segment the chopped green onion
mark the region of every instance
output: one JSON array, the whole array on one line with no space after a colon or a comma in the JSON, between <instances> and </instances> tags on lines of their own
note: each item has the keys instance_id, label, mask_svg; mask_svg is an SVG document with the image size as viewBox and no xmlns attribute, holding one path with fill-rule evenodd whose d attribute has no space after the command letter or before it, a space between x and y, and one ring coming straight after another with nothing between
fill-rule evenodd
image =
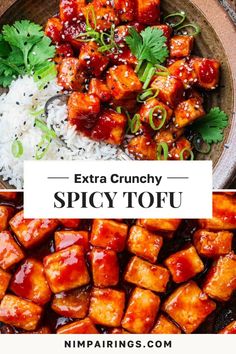
<instances>
[{"instance_id":1,"label":"chopped green onion","mask_svg":"<svg viewBox=\"0 0 236 354\"><path fill-rule=\"evenodd\" d=\"M184 157L184 152L189 152L190 156L190 160L194 160L194 155L191 149L187 148L183 148L185 149L182 149L179 155L181 161L182 160L186 160Z\"/></svg>"},{"instance_id":2,"label":"chopped green onion","mask_svg":"<svg viewBox=\"0 0 236 354\"><path fill-rule=\"evenodd\" d=\"M97 21L94 8L93 6L90 6L87 11L86 14L86 29L88 30L93 29L93 28L90 23L89 18L90 12L92 16L93 25L94 23L94 28L98 27L97 26Z\"/></svg>"},{"instance_id":3,"label":"chopped green onion","mask_svg":"<svg viewBox=\"0 0 236 354\"><path fill-rule=\"evenodd\" d=\"M164 22L166 22L166 20L170 19L171 18L180 17L180 20L179 21L174 23L170 23L167 21L168 24L172 27L175 28L179 26L185 21L186 17L186 15L184 11L180 11L182 12L178 12L170 14L165 17L164 18Z\"/></svg>"},{"instance_id":4,"label":"chopped green onion","mask_svg":"<svg viewBox=\"0 0 236 354\"><path fill-rule=\"evenodd\" d=\"M46 154L48 150L51 143L51 139L46 135L45 134L42 138L42 139L37 146L37 149L35 153L35 159L37 160L41 160Z\"/></svg>"},{"instance_id":5,"label":"chopped green onion","mask_svg":"<svg viewBox=\"0 0 236 354\"><path fill-rule=\"evenodd\" d=\"M169 72L168 68L165 67L161 65L157 64L155 66L156 70L157 69L155 73L156 75L163 76L169 76Z\"/></svg>"},{"instance_id":6,"label":"chopped green onion","mask_svg":"<svg viewBox=\"0 0 236 354\"><path fill-rule=\"evenodd\" d=\"M202 138L200 137L202 136L195 136L192 141L195 149L196 151L203 154L207 154L209 153L211 149L211 145L208 143L204 142Z\"/></svg>"},{"instance_id":7,"label":"chopped green onion","mask_svg":"<svg viewBox=\"0 0 236 354\"><path fill-rule=\"evenodd\" d=\"M11 148L12 154L15 158L18 158L22 156L24 151L22 143L17 138L12 144Z\"/></svg>"},{"instance_id":8,"label":"chopped green onion","mask_svg":"<svg viewBox=\"0 0 236 354\"><path fill-rule=\"evenodd\" d=\"M137 98L137 102L142 103L146 101L147 100L157 97L157 96L159 92L159 90L154 90L157 92L153 93L154 89L150 88L149 88L147 89L142 92L138 94Z\"/></svg>"},{"instance_id":9,"label":"chopped green onion","mask_svg":"<svg viewBox=\"0 0 236 354\"><path fill-rule=\"evenodd\" d=\"M36 117L43 115L45 112L44 108L38 111L31 111L30 114L31 116Z\"/></svg>"},{"instance_id":10,"label":"chopped green onion","mask_svg":"<svg viewBox=\"0 0 236 354\"><path fill-rule=\"evenodd\" d=\"M43 121L39 119L35 119L35 126L41 130L41 131L45 133L45 137L46 136L50 138L56 138L57 136L54 130L48 128L47 124Z\"/></svg>"},{"instance_id":11,"label":"chopped green onion","mask_svg":"<svg viewBox=\"0 0 236 354\"><path fill-rule=\"evenodd\" d=\"M139 114L135 114L131 121L130 122L130 129L132 134L133 134L137 133L140 128L141 124L140 114L139 116Z\"/></svg>"},{"instance_id":12,"label":"chopped green onion","mask_svg":"<svg viewBox=\"0 0 236 354\"><path fill-rule=\"evenodd\" d=\"M167 160L168 158L169 148L167 143L166 142L162 142L157 145L157 160Z\"/></svg>"},{"instance_id":13,"label":"chopped green onion","mask_svg":"<svg viewBox=\"0 0 236 354\"><path fill-rule=\"evenodd\" d=\"M48 63L34 73L33 77L35 82L37 83L39 90L41 90L51 81L57 76L57 71L56 66L54 62L50 62Z\"/></svg>"},{"instance_id":14,"label":"chopped green onion","mask_svg":"<svg viewBox=\"0 0 236 354\"><path fill-rule=\"evenodd\" d=\"M177 32L178 32L183 29L186 28L188 28L189 27L194 29L196 31L194 32L193 32L187 35L191 35L194 36L198 35L201 31L200 27L196 24L194 23L190 23L188 24L187 24L177 28Z\"/></svg>"},{"instance_id":15,"label":"chopped green onion","mask_svg":"<svg viewBox=\"0 0 236 354\"><path fill-rule=\"evenodd\" d=\"M166 120L167 116L167 112L165 108L159 105L151 109L149 115L149 123L152 129L155 130L160 130L163 126ZM156 110L161 111L162 114L162 118L159 123L157 127L154 122L154 118L153 116Z\"/></svg>"}]
</instances>

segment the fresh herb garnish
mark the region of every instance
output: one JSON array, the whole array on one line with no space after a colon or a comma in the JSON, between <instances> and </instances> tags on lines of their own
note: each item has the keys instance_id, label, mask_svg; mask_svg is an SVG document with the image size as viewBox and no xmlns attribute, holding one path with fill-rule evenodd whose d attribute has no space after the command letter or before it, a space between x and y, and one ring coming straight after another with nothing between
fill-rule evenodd
<instances>
[{"instance_id":1,"label":"fresh herb garnish","mask_svg":"<svg viewBox=\"0 0 236 354\"><path fill-rule=\"evenodd\" d=\"M51 43L50 39L44 35L43 28L39 25L33 23L27 20L16 21L12 26L8 25L3 26L2 34L0 34L0 84L4 87L8 87L14 79L21 75L31 75L40 70L45 78L45 69L48 73L49 66L50 64L50 74L54 71L54 75L56 75L55 63L52 62L47 64L48 59L52 59L54 57L56 49ZM49 75L48 77L50 81L52 75Z\"/></svg>"}]
</instances>

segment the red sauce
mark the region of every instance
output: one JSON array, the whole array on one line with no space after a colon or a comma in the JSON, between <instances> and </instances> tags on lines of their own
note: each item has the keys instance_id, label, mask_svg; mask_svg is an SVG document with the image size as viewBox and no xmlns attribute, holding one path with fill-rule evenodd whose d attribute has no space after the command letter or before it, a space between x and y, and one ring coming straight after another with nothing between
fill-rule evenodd
<instances>
[{"instance_id":1,"label":"red sauce","mask_svg":"<svg viewBox=\"0 0 236 354\"><path fill-rule=\"evenodd\" d=\"M32 277L34 269L33 263L29 262L31 261L26 261L19 269L17 273L15 275L11 284L11 290L14 292L19 296L26 298L28 297L32 290Z\"/></svg>"},{"instance_id":2,"label":"red sauce","mask_svg":"<svg viewBox=\"0 0 236 354\"><path fill-rule=\"evenodd\" d=\"M180 282L185 281L189 279L195 275L195 273L191 263L185 256L179 256L175 258L172 264L172 268L174 268L176 281Z\"/></svg>"},{"instance_id":3,"label":"red sauce","mask_svg":"<svg viewBox=\"0 0 236 354\"><path fill-rule=\"evenodd\" d=\"M116 123L113 119L112 121L112 117L109 113L107 114L104 113L99 119L97 124L93 130L92 135L93 138L97 140L106 140L110 138L112 130L116 127Z\"/></svg>"},{"instance_id":4,"label":"red sauce","mask_svg":"<svg viewBox=\"0 0 236 354\"><path fill-rule=\"evenodd\" d=\"M217 76L217 71L214 66L214 65L211 60L205 59L201 64L199 69L199 73L200 79L202 82L207 83L209 84L213 82Z\"/></svg>"}]
</instances>

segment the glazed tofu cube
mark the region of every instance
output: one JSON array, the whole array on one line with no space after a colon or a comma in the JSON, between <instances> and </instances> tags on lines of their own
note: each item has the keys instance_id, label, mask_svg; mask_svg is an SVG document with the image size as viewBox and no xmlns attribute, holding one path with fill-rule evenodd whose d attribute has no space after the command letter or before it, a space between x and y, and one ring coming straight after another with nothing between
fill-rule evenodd
<instances>
[{"instance_id":1,"label":"glazed tofu cube","mask_svg":"<svg viewBox=\"0 0 236 354\"><path fill-rule=\"evenodd\" d=\"M80 51L79 58L79 66L81 70L85 70L89 72L92 75L97 77L101 75L106 68L109 62L109 59L98 50L99 49L98 45L94 42L90 41L92 42L85 43L82 47Z\"/></svg>"},{"instance_id":2,"label":"glazed tofu cube","mask_svg":"<svg viewBox=\"0 0 236 354\"><path fill-rule=\"evenodd\" d=\"M175 127L175 125L171 122L167 127L163 127L163 129L160 129L155 136L154 139L157 143L165 142L170 146L181 136L183 135L185 129L181 128L182 129Z\"/></svg>"},{"instance_id":3,"label":"glazed tofu cube","mask_svg":"<svg viewBox=\"0 0 236 354\"><path fill-rule=\"evenodd\" d=\"M54 58L54 62L58 65L61 65L64 58L70 58L74 56L74 53L72 48L70 44L68 43L65 44L62 44L57 46L56 49L56 53Z\"/></svg>"},{"instance_id":4,"label":"glazed tofu cube","mask_svg":"<svg viewBox=\"0 0 236 354\"><path fill-rule=\"evenodd\" d=\"M121 42L119 45L121 46L121 49L111 52L107 54L111 63L118 66L121 65L127 65L133 67L134 67L137 65L138 61L137 59L132 53L128 46ZM116 33L115 37L116 39L118 35Z\"/></svg>"},{"instance_id":5,"label":"glazed tofu cube","mask_svg":"<svg viewBox=\"0 0 236 354\"><path fill-rule=\"evenodd\" d=\"M8 222L12 215L13 215L14 209L11 207L2 205L1 207L0 205L0 233L8 228Z\"/></svg>"},{"instance_id":6,"label":"glazed tofu cube","mask_svg":"<svg viewBox=\"0 0 236 354\"><path fill-rule=\"evenodd\" d=\"M17 192L0 192L0 198L4 199L4 200L6 199L13 200L17 199Z\"/></svg>"},{"instance_id":7,"label":"glazed tofu cube","mask_svg":"<svg viewBox=\"0 0 236 354\"><path fill-rule=\"evenodd\" d=\"M139 219L138 222L138 224L152 231L176 231L179 226L181 222L181 220L179 219Z\"/></svg>"},{"instance_id":8,"label":"glazed tofu cube","mask_svg":"<svg viewBox=\"0 0 236 354\"><path fill-rule=\"evenodd\" d=\"M199 58L194 58L192 59L191 60L191 64L196 73L197 79L197 84L202 88L209 90L215 89L218 86L219 80L220 63L216 60L215 59Z\"/></svg>"},{"instance_id":9,"label":"glazed tofu cube","mask_svg":"<svg viewBox=\"0 0 236 354\"><path fill-rule=\"evenodd\" d=\"M134 20L135 14L135 0L114 0L114 6L115 10L118 15L121 22L132 21Z\"/></svg>"},{"instance_id":10,"label":"glazed tofu cube","mask_svg":"<svg viewBox=\"0 0 236 354\"><path fill-rule=\"evenodd\" d=\"M137 287L134 290L131 295L125 315L122 321L122 327L132 333L144 334L149 332L154 324L155 318L159 309L160 303L160 298L149 290L145 290Z\"/></svg>"},{"instance_id":11,"label":"glazed tofu cube","mask_svg":"<svg viewBox=\"0 0 236 354\"><path fill-rule=\"evenodd\" d=\"M55 242L55 247L56 251L59 251L73 245L77 245L81 246L85 249L83 250L88 250L89 246L88 233L87 231L57 231L54 236Z\"/></svg>"},{"instance_id":12,"label":"glazed tofu cube","mask_svg":"<svg viewBox=\"0 0 236 354\"><path fill-rule=\"evenodd\" d=\"M78 319L85 318L88 312L89 307L90 295L90 291L88 287L85 287L59 293L54 296L51 307L55 312L64 317L66 317Z\"/></svg>"},{"instance_id":13,"label":"glazed tofu cube","mask_svg":"<svg viewBox=\"0 0 236 354\"><path fill-rule=\"evenodd\" d=\"M31 334L51 334L51 331L49 327L45 326L43 327L42 327L35 331L30 331L23 334L28 334L26 333Z\"/></svg>"},{"instance_id":14,"label":"glazed tofu cube","mask_svg":"<svg viewBox=\"0 0 236 354\"><path fill-rule=\"evenodd\" d=\"M126 65L118 65L120 66L115 66L109 69L107 76L107 85L113 97L117 100L123 99L127 99L131 98L135 95L142 90L142 84L134 71L130 66Z\"/></svg>"},{"instance_id":15,"label":"glazed tofu cube","mask_svg":"<svg viewBox=\"0 0 236 354\"><path fill-rule=\"evenodd\" d=\"M79 59L71 57L67 58L64 58L61 63L59 68L58 77L58 84L64 88L66 90L70 90L77 91L82 90L83 85L84 83L85 77L84 75L79 68L80 64L79 63Z\"/></svg>"},{"instance_id":16,"label":"glazed tofu cube","mask_svg":"<svg viewBox=\"0 0 236 354\"><path fill-rule=\"evenodd\" d=\"M126 331L122 328L116 328L109 330L108 333L111 334L130 334L130 333Z\"/></svg>"},{"instance_id":17,"label":"glazed tofu cube","mask_svg":"<svg viewBox=\"0 0 236 354\"><path fill-rule=\"evenodd\" d=\"M32 301L40 305L43 305L50 301L51 295L51 291L48 285L44 272L43 264L37 260L32 258L28 258L17 270L14 274L11 283L10 289L18 296Z\"/></svg>"},{"instance_id":18,"label":"glazed tofu cube","mask_svg":"<svg viewBox=\"0 0 236 354\"><path fill-rule=\"evenodd\" d=\"M86 4L86 0L60 0L60 18L62 22L72 21L73 19L77 19L81 14L82 7L83 8Z\"/></svg>"},{"instance_id":19,"label":"glazed tofu cube","mask_svg":"<svg viewBox=\"0 0 236 354\"><path fill-rule=\"evenodd\" d=\"M9 231L4 231L0 233L0 267L5 270L18 263L24 258L24 253L15 241L13 237Z\"/></svg>"},{"instance_id":20,"label":"glazed tofu cube","mask_svg":"<svg viewBox=\"0 0 236 354\"><path fill-rule=\"evenodd\" d=\"M185 333L191 333L195 331L206 318L209 314L215 310L216 304L211 300L208 297L197 285L195 282L191 281L183 285L178 288L168 297L163 306L163 310L182 328Z\"/></svg>"},{"instance_id":21,"label":"glazed tofu cube","mask_svg":"<svg viewBox=\"0 0 236 354\"><path fill-rule=\"evenodd\" d=\"M158 28L156 29L162 30L163 34L167 39L169 42L172 32L172 27L168 25L164 24L159 24L161 25L155 25L151 27L156 28Z\"/></svg>"},{"instance_id":22,"label":"glazed tofu cube","mask_svg":"<svg viewBox=\"0 0 236 354\"><path fill-rule=\"evenodd\" d=\"M61 327L57 330L57 334L99 334L98 330L96 328L89 317L79 321L73 322L67 325Z\"/></svg>"},{"instance_id":23,"label":"glazed tofu cube","mask_svg":"<svg viewBox=\"0 0 236 354\"><path fill-rule=\"evenodd\" d=\"M89 22L94 29L95 27L97 31L105 31L109 30L112 26L112 25L116 25L120 22L119 21L118 17L110 1L108 0L94 0L92 4L91 3L86 6L83 10L83 13L86 19L87 16L89 20ZM96 24L95 22L94 20L96 20Z\"/></svg>"},{"instance_id":24,"label":"glazed tofu cube","mask_svg":"<svg viewBox=\"0 0 236 354\"><path fill-rule=\"evenodd\" d=\"M45 29L45 35L49 37L55 45L61 42L62 38L61 39L63 26L59 18L54 17L48 19Z\"/></svg>"},{"instance_id":25,"label":"glazed tofu cube","mask_svg":"<svg viewBox=\"0 0 236 354\"><path fill-rule=\"evenodd\" d=\"M170 75L176 77L181 80L186 90L192 86L196 83L197 79L197 76L195 71L187 59L182 59L176 61L168 67L168 72L169 70Z\"/></svg>"},{"instance_id":26,"label":"glazed tofu cube","mask_svg":"<svg viewBox=\"0 0 236 354\"><path fill-rule=\"evenodd\" d=\"M137 0L136 3L136 18L139 23L145 24L150 26L156 24L160 22L160 0Z\"/></svg>"},{"instance_id":27,"label":"glazed tofu cube","mask_svg":"<svg viewBox=\"0 0 236 354\"><path fill-rule=\"evenodd\" d=\"M103 289L93 288L90 302L89 315L90 319L96 324L97 324L109 327L116 327L120 326L125 304L125 293L122 291L114 290L109 288Z\"/></svg>"},{"instance_id":28,"label":"glazed tofu cube","mask_svg":"<svg viewBox=\"0 0 236 354\"><path fill-rule=\"evenodd\" d=\"M13 326L29 331L35 330L41 318L42 314L42 309L39 305L33 304L35 303L20 298L13 295L5 295L0 305L0 321Z\"/></svg>"},{"instance_id":29,"label":"glazed tofu cube","mask_svg":"<svg viewBox=\"0 0 236 354\"><path fill-rule=\"evenodd\" d=\"M79 131L86 129L91 129L95 124L97 120L100 109L100 101L98 97L90 94L77 92L73 92L70 97L68 103L68 107L69 123L76 126Z\"/></svg>"},{"instance_id":30,"label":"glazed tofu cube","mask_svg":"<svg viewBox=\"0 0 236 354\"><path fill-rule=\"evenodd\" d=\"M157 259L158 255L163 243L163 239L162 237L151 232L142 227L138 226L132 226L130 230L130 231L127 243L127 249L132 253L149 261L150 262L155 263Z\"/></svg>"},{"instance_id":31,"label":"glazed tofu cube","mask_svg":"<svg viewBox=\"0 0 236 354\"><path fill-rule=\"evenodd\" d=\"M150 125L150 115L152 114L153 119L153 123L157 129L155 130L160 129L163 124L163 111L166 111L166 118L164 121L164 125L166 125L172 116L173 110L163 103L159 101L155 98L146 101L141 107L139 111L141 121L142 121Z\"/></svg>"},{"instance_id":32,"label":"glazed tofu cube","mask_svg":"<svg viewBox=\"0 0 236 354\"><path fill-rule=\"evenodd\" d=\"M205 283L203 288L204 292L214 299L221 301L228 301L233 293L236 289L236 255L232 252L225 256L222 256L213 264L206 277Z\"/></svg>"},{"instance_id":33,"label":"glazed tofu cube","mask_svg":"<svg viewBox=\"0 0 236 354\"><path fill-rule=\"evenodd\" d=\"M194 38L193 36L181 35L175 35L177 36L173 36L170 40L170 58L178 58L187 57L191 55L192 47L193 49Z\"/></svg>"},{"instance_id":34,"label":"glazed tofu cube","mask_svg":"<svg viewBox=\"0 0 236 354\"><path fill-rule=\"evenodd\" d=\"M11 277L11 275L5 271L0 268L0 301L3 298L8 287Z\"/></svg>"},{"instance_id":35,"label":"glazed tofu cube","mask_svg":"<svg viewBox=\"0 0 236 354\"><path fill-rule=\"evenodd\" d=\"M181 330L171 321L165 316L164 315L160 315L154 327L151 332L151 334L180 334L181 332Z\"/></svg>"},{"instance_id":36,"label":"glazed tofu cube","mask_svg":"<svg viewBox=\"0 0 236 354\"><path fill-rule=\"evenodd\" d=\"M169 151L169 158L172 160L179 160L181 159L186 160L190 158L191 156L191 152L192 148L191 143L187 138L183 137L181 137L174 143L172 148Z\"/></svg>"},{"instance_id":37,"label":"glazed tofu cube","mask_svg":"<svg viewBox=\"0 0 236 354\"><path fill-rule=\"evenodd\" d=\"M97 96L102 102L106 102L110 101L111 97L111 93L106 84L105 81L96 78L92 78L89 85L89 89L88 93Z\"/></svg>"},{"instance_id":38,"label":"glazed tofu cube","mask_svg":"<svg viewBox=\"0 0 236 354\"><path fill-rule=\"evenodd\" d=\"M63 227L67 228L68 229L76 229L80 226L81 220L79 219L58 219L61 225L62 223Z\"/></svg>"},{"instance_id":39,"label":"glazed tofu cube","mask_svg":"<svg viewBox=\"0 0 236 354\"><path fill-rule=\"evenodd\" d=\"M107 287L117 285L119 278L119 265L117 256L115 252L111 250L109 250L98 248L93 248L91 252L91 262L92 270L94 285L98 287Z\"/></svg>"},{"instance_id":40,"label":"glazed tofu cube","mask_svg":"<svg viewBox=\"0 0 236 354\"><path fill-rule=\"evenodd\" d=\"M195 246L199 254L206 257L213 258L228 254L232 249L232 247L233 233L226 231L213 232L211 231L201 229L195 232L193 237L194 243Z\"/></svg>"},{"instance_id":41,"label":"glazed tofu cube","mask_svg":"<svg viewBox=\"0 0 236 354\"><path fill-rule=\"evenodd\" d=\"M110 144L119 145L123 142L127 120L127 117L122 113L118 113L111 109L104 109L101 113L92 131L91 137L95 140L102 141Z\"/></svg>"},{"instance_id":42,"label":"glazed tofu cube","mask_svg":"<svg viewBox=\"0 0 236 354\"><path fill-rule=\"evenodd\" d=\"M157 147L155 141L154 141L148 136L143 135L139 135L139 136L133 138L129 141L128 145L128 149L129 153L133 155L136 159L141 160L156 160L157 158Z\"/></svg>"},{"instance_id":43,"label":"glazed tofu cube","mask_svg":"<svg viewBox=\"0 0 236 354\"><path fill-rule=\"evenodd\" d=\"M222 334L236 334L236 321L232 321L231 323L224 328L218 333Z\"/></svg>"},{"instance_id":44,"label":"glazed tofu cube","mask_svg":"<svg viewBox=\"0 0 236 354\"><path fill-rule=\"evenodd\" d=\"M196 120L203 117L205 113L204 109L200 101L196 98L191 98L187 100L180 103L175 110L174 114L175 116L175 124L178 128L182 128L190 124Z\"/></svg>"},{"instance_id":45,"label":"glazed tofu cube","mask_svg":"<svg viewBox=\"0 0 236 354\"><path fill-rule=\"evenodd\" d=\"M120 252L124 250L128 231L128 227L126 224L118 222L112 220L98 219L94 219L91 234L91 238L90 243L94 246L111 249L116 252Z\"/></svg>"},{"instance_id":46,"label":"glazed tofu cube","mask_svg":"<svg viewBox=\"0 0 236 354\"><path fill-rule=\"evenodd\" d=\"M84 42L81 38L81 34L85 32L86 32L86 25L84 17L79 20L75 18L74 19L73 21L67 21L63 23L63 27L62 36L63 41L70 44L76 51L77 52L79 51L84 43ZM81 75L82 77L82 72Z\"/></svg>"},{"instance_id":47,"label":"glazed tofu cube","mask_svg":"<svg viewBox=\"0 0 236 354\"><path fill-rule=\"evenodd\" d=\"M202 229L222 230L226 230L235 229L236 227L236 199L234 196L222 194L223 193L219 194L214 193L213 196L213 218L211 219L203 219L199 220L199 223Z\"/></svg>"},{"instance_id":48,"label":"glazed tofu cube","mask_svg":"<svg viewBox=\"0 0 236 354\"><path fill-rule=\"evenodd\" d=\"M154 265L146 261L145 261L138 257L134 256L130 261L125 272L124 277L125 281L129 282L138 286L158 292L165 292L167 284L169 280L170 275L168 270L162 266Z\"/></svg>"},{"instance_id":49,"label":"glazed tofu cube","mask_svg":"<svg viewBox=\"0 0 236 354\"><path fill-rule=\"evenodd\" d=\"M187 248L169 256L165 261L165 264L169 270L175 283L179 283L184 282L192 278L196 275L204 270L204 265L197 253L195 247L191 246Z\"/></svg>"},{"instance_id":50,"label":"glazed tofu cube","mask_svg":"<svg viewBox=\"0 0 236 354\"><path fill-rule=\"evenodd\" d=\"M24 219L24 213L25 212L21 211L14 216L10 221L11 228L17 237L19 241L25 248L29 248L33 247L37 245L46 239L54 232L58 225L58 221L54 219Z\"/></svg>"},{"instance_id":51,"label":"glazed tofu cube","mask_svg":"<svg viewBox=\"0 0 236 354\"><path fill-rule=\"evenodd\" d=\"M81 286L88 284L90 280L84 256L84 252L83 247L75 245L66 249L52 254L44 258L44 266L47 279L51 289L55 293L66 291Z\"/></svg>"},{"instance_id":52,"label":"glazed tofu cube","mask_svg":"<svg viewBox=\"0 0 236 354\"><path fill-rule=\"evenodd\" d=\"M180 102L183 98L184 88L184 86L181 80L172 76L157 76L152 83L151 86L154 90L159 90L158 99L159 99L166 104L172 107L176 107Z\"/></svg>"}]
</instances>

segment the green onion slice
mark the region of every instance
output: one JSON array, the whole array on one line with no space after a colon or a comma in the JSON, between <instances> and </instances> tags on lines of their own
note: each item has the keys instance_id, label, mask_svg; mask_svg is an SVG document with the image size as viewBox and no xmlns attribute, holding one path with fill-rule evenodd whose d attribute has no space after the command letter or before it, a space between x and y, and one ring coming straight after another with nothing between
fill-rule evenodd
<instances>
[{"instance_id":1,"label":"green onion slice","mask_svg":"<svg viewBox=\"0 0 236 354\"><path fill-rule=\"evenodd\" d=\"M201 137L202 136L196 135L198 136L194 136L193 140L192 140L194 147L196 151L203 154L207 154L209 153L211 149L211 145L205 142Z\"/></svg>"},{"instance_id":2,"label":"green onion slice","mask_svg":"<svg viewBox=\"0 0 236 354\"><path fill-rule=\"evenodd\" d=\"M168 158L169 148L167 143L166 142L162 142L157 145L157 160L167 160Z\"/></svg>"},{"instance_id":3,"label":"green onion slice","mask_svg":"<svg viewBox=\"0 0 236 354\"><path fill-rule=\"evenodd\" d=\"M35 159L37 160L41 160L46 154L48 150L51 143L51 139L46 135L44 135L39 143L37 147L37 149L35 153Z\"/></svg>"},{"instance_id":4,"label":"green onion slice","mask_svg":"<svg viewBox=\"0 0 236 354\"><path fill-rule=\"evenodd\" d=\"M155 66L156 70L157 69L155 73L156 75L163 76L169 76L169 72L168 68L165 67L161 65L157 64Z\"/></svg>"},{"instance_id":5,"label":"green onion slice","mask_svg":"<svg viewBox=\"0 0 236 354\"><path fill-rule=\"evenodd\" d=\"M38 111L31 111L30 114L31 116L36 117L43 115L45 112L44 108Z\"/></svg>"},{"instance_id":6,"label":"green onion slice","mask_svg":"<svg viewBox=\"0 0 236 354\"><path fill-rule=\"evenodd\" d=\"M187 148L183 148L185 149L182 149L179 156L180 158L180 160L186 160L184 157L184 152L189 152L190 156L190 160L194 160L194 155L191 149Z\"/></svg>"},{"instance_id":7,"label":"green onion slice","mask_svg":"<svg viewBox=\"0 0 236 354\"><path fill-rule=\"evenodd\" d=\"M137 133L140 128L141 124L140 114L139 116L139 114L135 114L131 121L130 122L130 129L132 134L133 134Z\"/></svg>"},{"instance_id":8,"label":"green onion slice","mask_svg":"<svg viewBox=\"0 0 236 354\"><path fill-rule=\"evenodd\" d=\"M147 89L153 76L154 76L156 70L155 67L152 66L152 64L148 63L143 75L141 79L140 79L143 83L144 81L143 90Z\"/></svg>"},{"instance_id":9,"label":"green onion slice","mask_svg":"<svg viewBox=\"0 0 236 354\"><path fill-rule=\"evenodd\" d=\"M22 143L20 140L17 139L13 141L11 148L12 155L16 158L18 158L22 156L24 151Z\"/></svg>"},{"instance_id":10,"label":"green onion slice","mask_svg":"<svg viewBox=\"0 0 236 354\"><path fill-rule=\"evenodd\" d=\"M137 102L142 103L150 99L152 99L158 96L159 92L159 90L155 90L151 88L147 88L149 89L144 90L140 93L138 94L137 98Z\"/></svg>"},{"instance_id":11,"label":"green onion slice","mask_svg":"<svg viewBox=\"0 0 236 354\"><path fill-rule=\"evenodd\" d=\"M195 36L199 34L201 31L200 27L197 24L193 23L188 23L190 24L186 24L177 28L177 32L181 31L186 28L190 28L195 30L195 31L188 34L189 35Z\"/></svg>"},{"instance_id":12,"label":"green onion slice","mask_svg":"<svg viewBox=\"0 0 236 354\"><path fill-rule=\"evenodd\" d=\"M152 129L155 130L160 130L163 126L166 120L167 116L167 112L165 108L159 105L151 109L149 113L149 123ZM154 121L154 117L153 116L156 111L161 111L162 115L162 119L158 123L158 125L155 125Z\"/></svg>"},{"instance_id":13,"label":"green onion slice","mask_svg":"<svg viewBox=\"0 0 236 354\"><path fill-rule=\"evenodd\" d=\"M167 22L171 27L175 28L179 26L185 21L186 17L186 15L184 11L180 11L182 12L178 12L170 14L165 17L164 18L164 22ZM179 21L172 23L167 21L168 19L172 19L177 17L178 18L180 18Z\"/></svg>"},{"instance_id":14,"label":"green onion slice","mask_svg":"<svg viewBox=\"0 0 236 354\"><path fill-rule=\"evenodd\" d=\"M54 130L48 128L47 124L43 121L37 118L36 120L35 118L35 126L41 130L41 131L45 133L45 137L46 136L51 139L54 138L58 137L57 136Z\"/></svg>"}]
</instances>

